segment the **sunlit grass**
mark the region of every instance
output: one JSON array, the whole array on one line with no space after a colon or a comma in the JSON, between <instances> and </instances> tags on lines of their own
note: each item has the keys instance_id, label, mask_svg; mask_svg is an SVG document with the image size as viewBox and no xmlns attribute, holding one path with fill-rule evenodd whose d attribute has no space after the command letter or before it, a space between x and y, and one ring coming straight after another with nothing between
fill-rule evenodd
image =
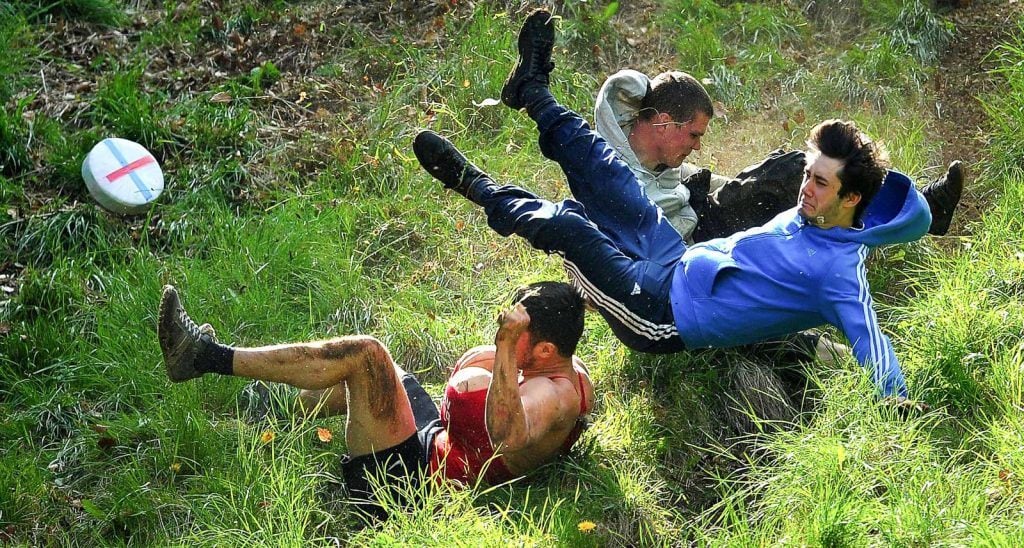
<instances>
[{"instance_id":1,"label":"sunlit grass","mask_svg":"<svg viewBox=\"0 0 1024 548\"><path fill-rule=\"evenodd\" d=\"M175 47L199 60L228 36L324 5L223 2L221 30L206 23L208 5L162 3L162 24L143 29L130 51L106 53L88 107L76 123L30 114L40 61L27 38L48 17L82 16L100 25L106 1L48 3L38 16L0 7L0 31L12 46L0 64L0 164L0 272L17 274L17 293L0 295L0 532L22 544L381 545L841 545L1020 544L1024 431L1020 337L1024 330L1021 198L1020 152L1017 90L1020 43L1000 49L1009 91L987 102L996 127L992 165L980 185L998 192L995 206L953 245L918 244L877 252L871 275L884 327L893 339L914 396L932 405L932 412L903 419L876 403L868 378L852 359L828 369L810 363L806 413L791 422L767 424L731 395L734 367L750 357L714 352L647 357L626 351L597 316L589 316L580 354L591 368L599 401L594 424L568 458L510 486L461 490L427 482L413 506L397 508L391 521L361 529L337 479L345 419L245 422L240 379L209 378L174 386L165 380L155 336L155 311L163 283L178 284L187 309L231 345L257 345L368 332L386 341L396 359L439 395L448 368L465 348L493 340L495 314L514 284L564 277L558 259L534 252L518 238L501 238L486 227L482 213L423 173L408 148L414 132L427 126L449 136L495 178L559 198L569 195L557 166L539 158L534 127L524 114L482 101L497 97L510 65L521 13L478 3L431 22L433 37L353 24L320 29L338 41L312 76L346 98L343 107L310 118L272 119L271 109L295 98L282 88L299 80L268 60L216 79L207 89L165 90L127 62ZM663 61L709 80L709 90L730 112L714 124L698 161L733 174L778 146L801 147L808 129L825 115L852 118L889 148L896 167L919 179L937 176L939 150L925 116L911 116L928 91L922 84L949 28L918 2L876 2L853 23L863 34L814 39L828 24L798 4L665 0L651 25L674 42L678 56ZM158 152L167 174L167 190L149 214L122 218L99 210L79 186L76 171L87 148L108 133L137 140ZM580 3L562 9L553 88L561 101L588 114L600 80L593 44L627 50L625 38L611 36L624 9ZM332 429L335 442L318 441L317 426ZM739 419L765 432L737 432Z\"/></svg>"}]
</instances>

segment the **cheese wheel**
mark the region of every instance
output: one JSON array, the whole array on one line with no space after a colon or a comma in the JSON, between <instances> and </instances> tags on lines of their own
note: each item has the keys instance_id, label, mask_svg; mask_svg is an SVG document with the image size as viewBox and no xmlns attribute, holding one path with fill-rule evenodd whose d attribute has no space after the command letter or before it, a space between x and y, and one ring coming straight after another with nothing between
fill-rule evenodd
<instances>
[{"instance_id":1,"label":"cheese wheel","mask_svg":"<svg viewBox=\"0 0 1024 548\"><path fill-rule=\"evenodd\" d=\"M152 202L156 200L164 189L164 178L159 164L150 152L141 145L132 141L118 138L107 138L96 145L85 158L82 167L82 176L91 195L103 207L116 213L129 214L144 212Z\"/></svg>"}]
</instances>

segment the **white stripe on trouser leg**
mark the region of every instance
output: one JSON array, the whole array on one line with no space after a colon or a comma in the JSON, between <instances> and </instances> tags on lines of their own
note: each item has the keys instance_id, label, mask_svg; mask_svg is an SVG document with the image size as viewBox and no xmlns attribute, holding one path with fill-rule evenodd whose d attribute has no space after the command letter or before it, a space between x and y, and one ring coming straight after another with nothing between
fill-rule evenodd
<instances>
[{"instance_id":1,"label":"white stripe on trouser leg","mask_svg":"<svg viewBox=\"0 0 1024 548\"><path fill-rule=\"evenodd\" d=\"M675 324L658 324L643 318L633 312L624 304L605 294L586 278L575 264L563 257L563 264L571 282L601 309L613 317L638 336L654 341L669 339L678 336Z\"/></svg>"}]
</instances>

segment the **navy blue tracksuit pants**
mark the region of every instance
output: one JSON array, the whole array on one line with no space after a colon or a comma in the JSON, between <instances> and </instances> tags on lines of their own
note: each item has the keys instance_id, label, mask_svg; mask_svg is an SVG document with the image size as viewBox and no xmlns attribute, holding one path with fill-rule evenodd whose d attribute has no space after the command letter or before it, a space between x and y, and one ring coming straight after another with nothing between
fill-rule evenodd
<instances>
[{"instance_id":1,"label":"navy blue tracksuit pants","mask_svg":"<svg viewBox=\"0 0 1024 548\"><path fill-rule=\"evenodd\" d=\"M684 348L675 326L670 304L672 274L686 248L680 236L664 217L662 212L646 195L628 166L616 157L614 150L577 114L550 99L530 108L530 115L538 124L542 154L561 165L574 198L553 203L515 185L500 186L488 177L475 182L469 192L471 199L484 207L490 226L501 235L519 234L535 248L562 256L571 281L595 305L620 340L632 350L654 353L678 352Z\"/></svg>"}]
</instances>

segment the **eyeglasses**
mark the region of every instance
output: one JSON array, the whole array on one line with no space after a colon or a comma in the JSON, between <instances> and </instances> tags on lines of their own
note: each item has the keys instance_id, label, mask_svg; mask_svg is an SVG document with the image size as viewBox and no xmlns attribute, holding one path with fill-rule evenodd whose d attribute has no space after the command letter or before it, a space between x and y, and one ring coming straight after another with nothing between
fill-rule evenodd
<instances>
[{"instance_id":1,"label":"eyeglasses","mask_svg":"<svg viewBox=\"0 0 1024 548\"><path fill-rule=\"evenodd\" d=\"M693 121L693 117L687 120L682 122L675 121L656 123L651 123L652 126L679 125L682 126L690 123ZM653 108L648 107L640 111L652 111L656 114L650 118L662 113Z\"/></svg>"},{"instance_id":2,"label":"eyeglasses","mask_svg":"<svg viewBox=\"0 0 1024 548\"><path fill-rule=\"evenodd\" d=\"M673 121L658 123L653 123L650 125L655 126L676 125L680 125L680 126L689 124L694 120L691 118L684 122L679 122Z\"/></svg>"}]
</instances>

